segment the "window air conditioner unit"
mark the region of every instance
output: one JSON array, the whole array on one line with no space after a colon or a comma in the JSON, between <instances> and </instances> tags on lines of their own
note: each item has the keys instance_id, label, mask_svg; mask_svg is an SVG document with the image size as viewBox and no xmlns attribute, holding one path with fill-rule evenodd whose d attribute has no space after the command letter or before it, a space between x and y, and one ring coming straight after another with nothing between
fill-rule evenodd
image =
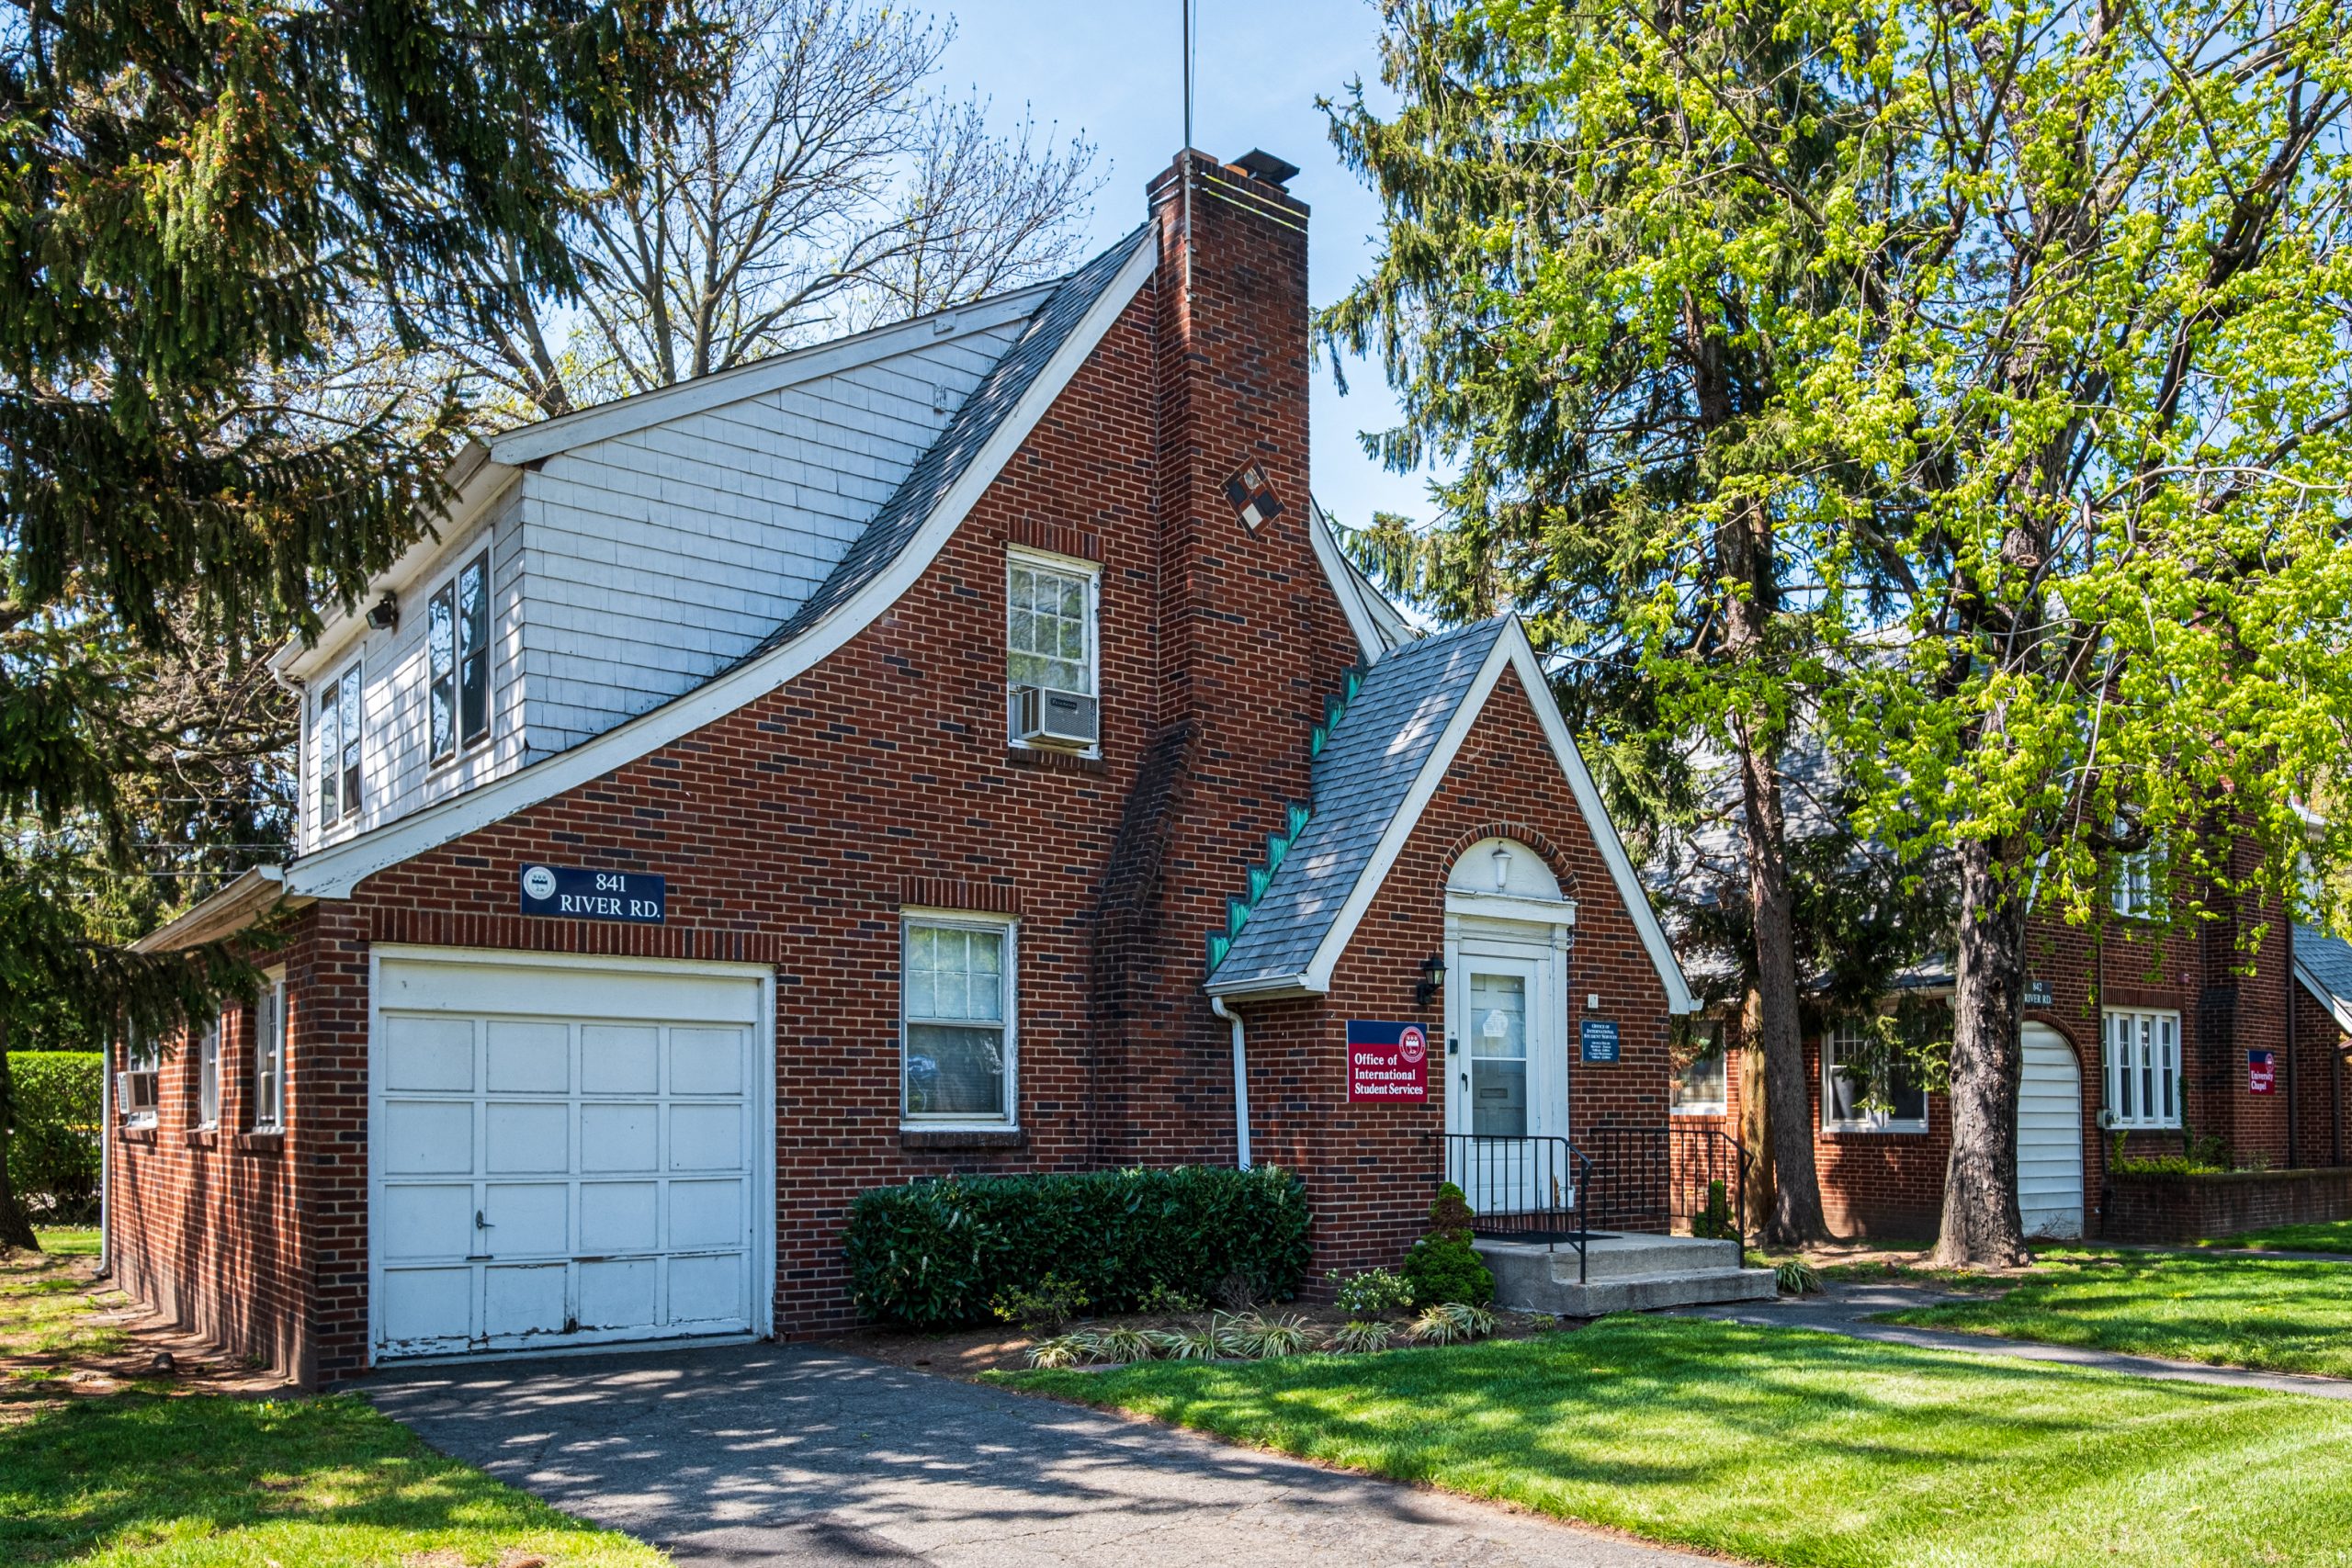
<instances>
[{"instance_id":1,"label":"window air conditioner unit","mask_svg":"<svg viewBox=\"0 0 2352 1568\"><path fill-rule=\"evenodd\" d=\"M128 1071L118 1073L118 1093L122 1110L126 1115L155 1111L159 1106L158 1076L154 1071Z\"/></svg>"},{"instance_id":2,"label":"window air conditioner unit","mask_svg":"<svg viewBox=\"0 0 2352 1568\"><path fill-rule=\"evenodd\" d=\"M1099 738L1098 701L1092 697L1031 685L1014 687L1014 736L1031 746L1076 750L1091 750Z\"/></svg>"}]
</instances>

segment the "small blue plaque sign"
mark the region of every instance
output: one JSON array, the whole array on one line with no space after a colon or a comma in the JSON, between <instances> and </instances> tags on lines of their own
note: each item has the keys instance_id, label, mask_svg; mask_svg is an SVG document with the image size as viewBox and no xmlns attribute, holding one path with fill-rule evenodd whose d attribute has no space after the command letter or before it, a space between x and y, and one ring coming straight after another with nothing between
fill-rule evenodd
<instances>
[{"instance_id":1,"label":"small blue plaque sign","mask_svg":"<svg viewBox=\"0 0 2352 1568\"><path fill-rule=\"evenodd\" d=\"M1580 1022L1581 1060L1589 1064L1616 1064L1619 1060L1619 1025L1613 1021L1587 1020Z\"/></svg>"}]
</instances>

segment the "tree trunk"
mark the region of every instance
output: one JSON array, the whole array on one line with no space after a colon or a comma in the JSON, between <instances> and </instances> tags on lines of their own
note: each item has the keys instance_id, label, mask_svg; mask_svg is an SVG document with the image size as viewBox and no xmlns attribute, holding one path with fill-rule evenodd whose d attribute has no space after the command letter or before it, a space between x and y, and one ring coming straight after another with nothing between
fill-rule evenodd
<instances>
[{"instance_id":1,"label":"tree trunk","mask_svg":"<svg viewBox=\"0 0 2352 1568\"><path fill-rule=\"evenodd\" d=\"M13 1087L7 1061L8 1037L6 1022L0 1021L0 1255L15 1249L40 1251L39 1241L28 1217L23 1213L14 1192L8 1167L10 1133L14 1119Z\"/></svg>"},{"instance_id":2,"label":"tree trunk","mask_svg":"<svg viewBox=\"0 0 2352 1568\"><path fill-rule=\"evenodd\" d=\"M1958 857L1960 905L1950 1101L1951 1134L1940 1234L1932 1261L1942 1268L2013 1268L2029 1261L2017 1191L2017 1121L2021 1077L2020 1015L2028 895L1998 846L1977 840L1963 846Z\"/></svg>"},{"instance_id":3,"label":"tree trunk","mask_svg":"<svg viewBox=\"0 0 2352 1568\"><path fill-rule=\"evenodd\" d=\"M1756 1044L1763 1062L1765 1112L1773 1178L1766 1239L1775 1246L1795 1246L1826 1237L1826 1228L1814 1157L1811 1100L1799 1025L1792 894L1789 886L1783 808L1775 753L1756 743L1744 721L1735 726L1739 742L1755 953Z\"/></svg>"},{"instance_id":4,"label":"tree trunk","mask_svg":"<svg viewBox=\"0 0 2352 1568\"><path fill-rule=\"evenodd\" d=\"M1774 1203L1775 1174L1770 1142L1770 1120L1768 1110L1764 1060L1758 1043L1760 1003L1752 987L1745 997L1741 1019L1739 1139L1751 1162L1747 1172L1745 1212L1741 1217L1744 1235L1761 1235L1768 1226Z\"/></svg>"}]
</instances>

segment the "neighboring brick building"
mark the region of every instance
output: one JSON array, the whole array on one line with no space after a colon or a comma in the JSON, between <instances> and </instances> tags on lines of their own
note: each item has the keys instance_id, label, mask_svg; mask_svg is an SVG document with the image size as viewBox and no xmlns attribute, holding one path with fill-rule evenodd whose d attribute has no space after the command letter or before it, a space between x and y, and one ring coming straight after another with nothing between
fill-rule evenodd
<instances>
[{"instance_id":1,"label":"neighboring brick building","mask_svg":"<svg viewBox=\"0 0 2352 1568\"><path fill-rule=\"evenodd\" d=\"M2028 1233L2053 1237L2111 1235L2154 1240L2199 1228L2186 1217L2174 1228L2146 1216L2149 1199L2133 1189L2124 1215L2108 1167L2115 1145L2135 1159L2199 1151L2242 1167L2309 1171L2342 1170L2352 1127L2352 947L2313 928L2295 927L2293 963L2278 906L2236 908L2192 931L2167 931L2135 917L2145 878L2119 886L2112 917L2095 929L2038 919L2030 929L2019 1126L2019 1199ZM1897 1083L1865 1087L1835 1071L1838 1022L1805 1038L1815 1164L1827 1222L1838 1235L1902 1239L1931 1238L1939 1225L1950 1141L1946 1097ZM1733 1018L1711 1020L1704 1036L1720 1043L1679 1074L1675 1089L1677 1124L1718 1126L1762 1147L1748 1101L1762 1092ZM2346 1214L2352 1181L2278 1177L2223 1181L2244 1195L2217 1210L2254 1216L2232 1228ZM1919 993L1949 996L1950 976L1923 975L1913 980ZM2193 1201L2182 1191L2161 1200L2186 1216ZM2253 951L2241 944L2259 923L2266 933Z\"/></svg>"},{"instance_id":2,"label":"neighboring brick building","mask_svg":"<svg viewBox=\"0 0 2352 1568\"><path fill-rule=\"evenodd\" d=\"M1540 1139L1608 1121L1665 1128L1669 1017L1691 1001L1517 622L1506 618L1418 641L1341 558L1308 493L1306 211L1262 153L1228 167L1189 152L1153 185L1148 223L1067 279L507 434L462 460L450 514L348 615L277 665L305 694L300 855L244 878L146 943L280 929L270 992L223 1021L218 1044L128 1063L109 1182L110 1251L128 1290L311 1382L355 1375L384 1359L700 1335L821 1333L850 1324L841 1224L859 1190L946 1172L1272 1159L1305 1175L1317 1211L1316 1269L1396 1260L1422 1222L1448 1127ZM1350 1020L1389 1023L1388 1062L1351 1066ZM1571 1019L1612 1054L1570 1068Z\"/></svg>"}]
</instances>

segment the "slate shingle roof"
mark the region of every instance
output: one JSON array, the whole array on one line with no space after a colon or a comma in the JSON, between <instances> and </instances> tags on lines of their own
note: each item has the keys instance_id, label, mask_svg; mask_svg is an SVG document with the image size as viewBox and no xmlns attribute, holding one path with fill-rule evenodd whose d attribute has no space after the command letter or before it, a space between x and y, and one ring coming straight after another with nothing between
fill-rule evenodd
<instances>
[{"instance_id":1,"label":"slate shingle roof","mask_svg":"<svg viewBox=\"0 0 2352 1568\"><path fill-rule=\"evenodd\" d=\"M1383 657L1367 674L1313 768L1311 818L1276 872L1212 979L1219 990L1250 982L1272 982L1304 972L1369 864L1375 850L1509 622L1501 616L1406 644Z\"/></svg>"},{"instance_id":2,"label":"slate shingle roof","mask_svg":"<svg viewBox=\"0 0 2352 1568\"><path fill-rule=\"evenodd\" d=\"M786 621L736 662L751 661L795 639L888 570L1024 397L1046 367L1111 285L1143 241L1148 223L1118 241L1060 282L1045 299L1023 333L953 415L937 440L926 450L822 583Z\"/></svg>"},{"instance_id":3,"label":"slate shingle roof","mask_svg":"<svg viewBox=\"0 0 2352 1568\"><path fill-rule=\"evenodd\" d=\"M2299 923L2294 928L2296 966L2309 982L2330 1000L2338 1021L2352 1028L2352 944L2322 930Z\"/></svg>"}]
</instances>

